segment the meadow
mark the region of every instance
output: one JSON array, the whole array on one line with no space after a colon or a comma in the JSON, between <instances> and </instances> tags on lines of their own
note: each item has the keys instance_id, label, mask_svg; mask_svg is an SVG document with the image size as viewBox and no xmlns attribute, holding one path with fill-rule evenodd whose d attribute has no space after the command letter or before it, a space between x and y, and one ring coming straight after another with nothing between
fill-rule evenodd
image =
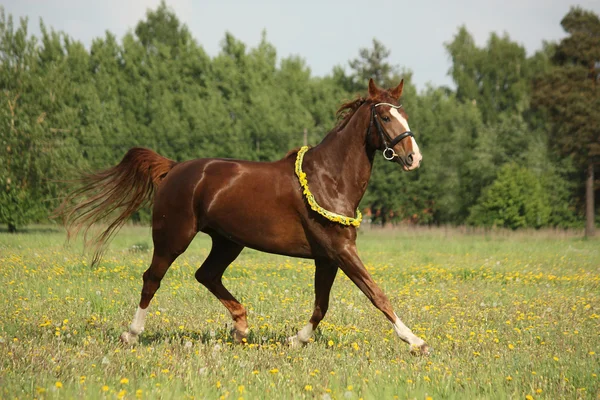
<instances>
[{"instance_id":1,"label":"meadow","mask_svg":"<svg viewBox=\"0 0 600 400\"><path fill-rule=\"evenodd\" d=\"M209 252L210 238L198 235L189 250L174 263L152 303L145 330L136 346L124 347L118 337L128 327L139 300L142 275L151 257L152 244L148 227L126 227L114 240L99 267L91 267L79 241L65 247L65 233L56 228L40 226L21 234L0 234L0 399L124 398L199 399L307 398L330 399L600 399L600 241L552 232L490 233L466 233L451 229L391 230L361 230L358 241L361 257L374 278L390 298L400 318L435 349L429 357L412 357L407 346L396 337L391 325L341 272L334 284L329 312L308 346L298 349L288 347L284 340L306 324L313 310L313 262L245 250L224 275L225 284L247 308L251 333L246 344L234 345L229 334L231 326L228 311L192 276Z\"/></svg>"}]
</instances>

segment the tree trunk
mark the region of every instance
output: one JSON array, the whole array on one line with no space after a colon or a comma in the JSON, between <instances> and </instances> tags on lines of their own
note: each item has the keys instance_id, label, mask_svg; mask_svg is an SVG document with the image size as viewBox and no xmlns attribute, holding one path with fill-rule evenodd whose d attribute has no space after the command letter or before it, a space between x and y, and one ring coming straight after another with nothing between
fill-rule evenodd
<instances>
[{"instance_id":1,"label":"tree trunk","mask_svg":"<svg viewBox=\"0 0 600 400\"><path fill-rule=\"evenodd\" d=\"M16 233L17 230L15 225L11 223L8 223L8 232L11 233Z\"/></svg>"},{"instance_id":2,"label":"tree trunk","mask_svg":"<svg viewBox=\"0 0 600 400\"><path fill-rule=\"evenodd\" d=\"M586 216L585 237L593 237L595 234L595 220L594 209L595 205L594 196L594 163L591 157L588 162L588 167L586 183Z\"/></svg>"}]
</instances>

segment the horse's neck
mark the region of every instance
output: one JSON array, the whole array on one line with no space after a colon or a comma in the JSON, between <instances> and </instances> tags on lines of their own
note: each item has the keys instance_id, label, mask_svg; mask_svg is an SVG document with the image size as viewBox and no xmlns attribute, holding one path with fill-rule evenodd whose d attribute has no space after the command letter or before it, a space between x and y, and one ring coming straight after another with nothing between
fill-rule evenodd
<instances>
[{"instance_id":1,"label":"horse's neck","mask_svg":"<svg viewBox=\"0 0 600 400\"><path fill-rule=\"evenodd\" d=\"M312 170L318 171L316 178L320 194L328 196L329 203L335 206L337 212L345 212L353 214L364 194L371 175L374 152L366 144L366 137L369 120L368 108L364 105L361 109L357 110L342 130L330 132L319 145L315 147L311 153Z\"/></svg>"}]
</instances>

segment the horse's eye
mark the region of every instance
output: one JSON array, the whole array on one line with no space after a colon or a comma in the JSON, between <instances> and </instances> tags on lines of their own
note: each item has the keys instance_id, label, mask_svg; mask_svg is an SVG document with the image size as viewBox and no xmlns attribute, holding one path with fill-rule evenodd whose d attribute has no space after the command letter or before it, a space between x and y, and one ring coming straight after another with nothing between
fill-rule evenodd
<instances>
[{"instance_id":1,"label":"horse's eye","mask_svg":"<svg viewBox=\"0 0 600 400\"><path fill-rule=\"evenodd\" d=\"M391 119L387 116L383 116L382 119L384 122L389 122L390 120Z\"/></svg>"}]
</instances>

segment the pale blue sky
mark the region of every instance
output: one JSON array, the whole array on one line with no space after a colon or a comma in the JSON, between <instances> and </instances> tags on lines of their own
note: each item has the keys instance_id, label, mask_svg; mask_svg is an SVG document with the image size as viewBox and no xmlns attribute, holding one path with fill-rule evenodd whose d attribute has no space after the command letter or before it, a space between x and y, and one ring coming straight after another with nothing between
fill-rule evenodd
<instances>
[{"instance_id":1,"label":"pale blue sky","mask_svg":"<svg viewBox=\"0 0 600 400\"><path fill-rule=\"evenodd\" d=\"M274 44L280 57L299 55L306 60L314 75L328 75L336 64L347 67L347 62L358 55L359 48L371 46L372 39L376 38L392 51L390 62L412 70L417 87L422 90L428 81L435 85L450 85L451 81L447 74L450 63L443 44L451 40L460 25L465 25L474 36L479 45L484 45L491 32L508 33L511 38L525 46L529 54L540 48L543 40L557 40L565 35L559 23L571 6L576 4L600 14L600 0L583 0L576 2L568 0L425 0L367 1L363 0L321 1L308 0L300 1L244 1L222 0L214 1L168 0L167 3L190 29L194 37L210 55L217 55L226 30L251 47L260 41L261 32L266 29L268 41ZM64 32L88 45L94 37L103 36L107 29L120 38L143 18L148 8L155 8L161 0L110 0L96 1L72 0L1 0L0 4L14 17L29 16L30 30L37 35L40 16L47 25Z\"/></svg>"}]
</instances>

